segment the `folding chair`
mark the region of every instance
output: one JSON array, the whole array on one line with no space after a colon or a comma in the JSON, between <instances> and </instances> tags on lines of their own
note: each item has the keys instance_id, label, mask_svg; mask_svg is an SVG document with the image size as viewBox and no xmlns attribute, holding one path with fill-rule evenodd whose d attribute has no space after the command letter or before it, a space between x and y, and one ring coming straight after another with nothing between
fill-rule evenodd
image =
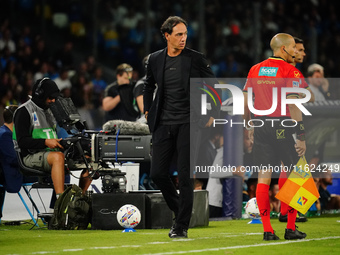
<instances>
[{"instance_id":1,"label":"folding chair","mask_svg":"<svg viewBox=\"0 0 340 255\"><path fill-rule=\"evenodd\" d=\"M38 226L38 224L31 211L24 199L20 192L20 191L17 193L19 197L27 211L35 225ZM37 211L39 213L40 213L34 202L32 198L28 192L27 187L25 186L30 186L33 184L31 183L23 183L22 186L26 193L33 206ZM3 205L1 209L2 212L3 210ZM3 185L0 185L0 187L3 187ZM4 198L5 200L5 195ZM0 221L1 223L1 218Z\"/></svg>"},{"instance_id":2,"label":"folding chair","mask_svg":"<svg viewBox=\"0 0 340 255\"><path fill-rule=\"evenodd\" d=\"M24 176L34 176L39 178L39 179L38 183L23 183L22 186L27 196L32 204L33 208L37 211L37 216L41 215L41 214L29 191L28 187L30 186L37 189L40 188L50 188L54 189L52 184L47 184L42 181L43 177L48 177L51 175L41 170L36 169L27 167L23 162L20 152L16 151L19 165L20 166L20 170ZM38 226L38 225L32 213L29 209L24 201L19 191L19 193L18 194L25 206L32 219L36 226ZM45 225L47 223L46 222L42 216L41 218Z\"/></svg>"},{"instance_id":3,"label":"folding chair","mask_svg":"<svg viewBox=\"0 0 340 255\"><path fill-rule=\"evenodd\" d=\"M32 176L39 177L39 181L35 183L27 183L25 186L23 183L23 188L25 192L30 200L34 208L37 212L38 217L40 217L45 225L50 217L51 218L52 214L50 213L40 213L40 212L36 204L32 198L27 187L27 186L31 186L33 190L34 189L45 189L47 188L54 189L54 187L52 183L46 183L43 181L43 177L50 177L50 174L38 169L30 168L26 166L23 162L20 152L16 151L19 165L20 166L20 170L24 176ZM65 183L66 186L71 185Z\"/></svg>"}]
</instances>

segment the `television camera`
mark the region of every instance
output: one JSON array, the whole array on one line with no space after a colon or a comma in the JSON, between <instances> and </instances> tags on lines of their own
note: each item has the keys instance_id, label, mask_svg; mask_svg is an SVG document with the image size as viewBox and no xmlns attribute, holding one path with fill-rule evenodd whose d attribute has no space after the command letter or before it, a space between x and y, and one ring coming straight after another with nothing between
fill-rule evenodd
<instances>
[{"instance_id":1,"label":"television camera","mask_svg":"<svg viewBox=\"0 0 340 255\"><path fill-rule=\"evenodd\" d=\"M88 169L91 177L95 179L102 178L102 191L106 193L113 192L125 192L126 188L126 181L125 174L115 167L116 165L125 162L145 162L151 160L151 134L141 134L137 135L131 134L123 127L136 124L125 122L122 128L118 125L112 124L107 125L106 131L98 131L88 130L86 122L81 120L81 117L70 98L58 97L56 101L52 104L50 108L59 126L65 129L70 136L59 141L64 148L65 161L67 168L73 170Z\"/></svg>"}]
</instances>

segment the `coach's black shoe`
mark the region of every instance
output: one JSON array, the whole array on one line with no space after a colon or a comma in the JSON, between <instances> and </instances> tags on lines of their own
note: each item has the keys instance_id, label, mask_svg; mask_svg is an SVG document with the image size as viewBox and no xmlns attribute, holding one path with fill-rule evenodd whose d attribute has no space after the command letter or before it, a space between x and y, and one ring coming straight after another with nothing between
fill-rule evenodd
<instances>
[{"instance_id":1,"label":"coach's black shoe","mask_svg":"<svg viewBox=\"0 0 340 255\"><path fill-rule=\"evenodd\" d=\"M175 233L176 223L174 223L171 228L168 235L169 235L170 238L171 236L171 235Z\"/></svg>"},{"instance_id":2,"label":"coach's black shoe","mask_svg":"<svg viewBox=\"0 0 340 255\"><path fill-rule=\"evenodd\" d=\"M266 241L277 240L281 239L275 234L275 230L274 233L268 232L264 232L263 240Z\"/></svg>"},{"instance_id":3,"label":"coach's black shoe","mask_svg":"<svg viewBox=\"0 0 340 255\"><path fill-rule=\"evenodd\" d=\"M302 232L296 229L298 228L296 227L295 231L290 229L286 229L285 232L284 238L287 240L303 239L307 237L306 233Z\"/></svg>"},{"instance_id":4,"label":"coach's black shoe","mask_svg":"<svg viewBox=\"0 0 340 255\"><path fill-rule=\"evenodd\" d=\"M169 232L169 237L172 238L188 238L187 232L189 231L187 229L179 228L175 228L171 234L171 236ZM171 233L171 230L170 231Z\"/></svg>"},{"instance_id":5,"label":"coach's black shoe","mask_svg":"<svg viewBox=\"0 0 340 255\"><path fill-rule=\"evenodd\" d=\"M279 221L282 222L287 222L287 217L288 219L287 213L286 215L282 215L280 212L279 217Z\"/></svg>"}]
</instances>

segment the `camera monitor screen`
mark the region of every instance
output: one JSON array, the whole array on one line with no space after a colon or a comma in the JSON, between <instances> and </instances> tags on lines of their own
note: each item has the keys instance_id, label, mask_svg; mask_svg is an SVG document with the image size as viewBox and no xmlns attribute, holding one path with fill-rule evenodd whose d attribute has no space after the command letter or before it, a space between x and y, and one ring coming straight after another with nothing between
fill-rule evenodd
<instances>
[{"instance_id":1,"label":"camera monitor screen","mask_svg":"<svg viewBox=\"0 0 340 255\"><path fill-rule=\"evenodd\" d=\"M50 108L59 126L64 128L68 126L72 125L81 120L81 117L73 103L71 99L69 98L58 97L55 102L56 103L52 103Z\"/></svg>"}]
</instances>

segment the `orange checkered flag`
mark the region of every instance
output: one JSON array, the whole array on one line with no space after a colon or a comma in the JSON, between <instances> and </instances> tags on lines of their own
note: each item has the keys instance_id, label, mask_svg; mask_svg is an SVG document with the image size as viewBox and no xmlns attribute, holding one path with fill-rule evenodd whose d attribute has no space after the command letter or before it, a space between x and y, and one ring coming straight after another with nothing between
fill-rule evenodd
<instances>
[{"instance_id":1,"label":"orange checkered flag","mask_svg":"<svg viewBox=\"0 0 340 255\"><path fill-rule=\"evenodd\" d=\"M279 191L275 197L303 214L305 214L314 203L319 197L319 193L314 181L305 157L303 155L299 160L283 186Z\"/></svg>"}]
</instances>

